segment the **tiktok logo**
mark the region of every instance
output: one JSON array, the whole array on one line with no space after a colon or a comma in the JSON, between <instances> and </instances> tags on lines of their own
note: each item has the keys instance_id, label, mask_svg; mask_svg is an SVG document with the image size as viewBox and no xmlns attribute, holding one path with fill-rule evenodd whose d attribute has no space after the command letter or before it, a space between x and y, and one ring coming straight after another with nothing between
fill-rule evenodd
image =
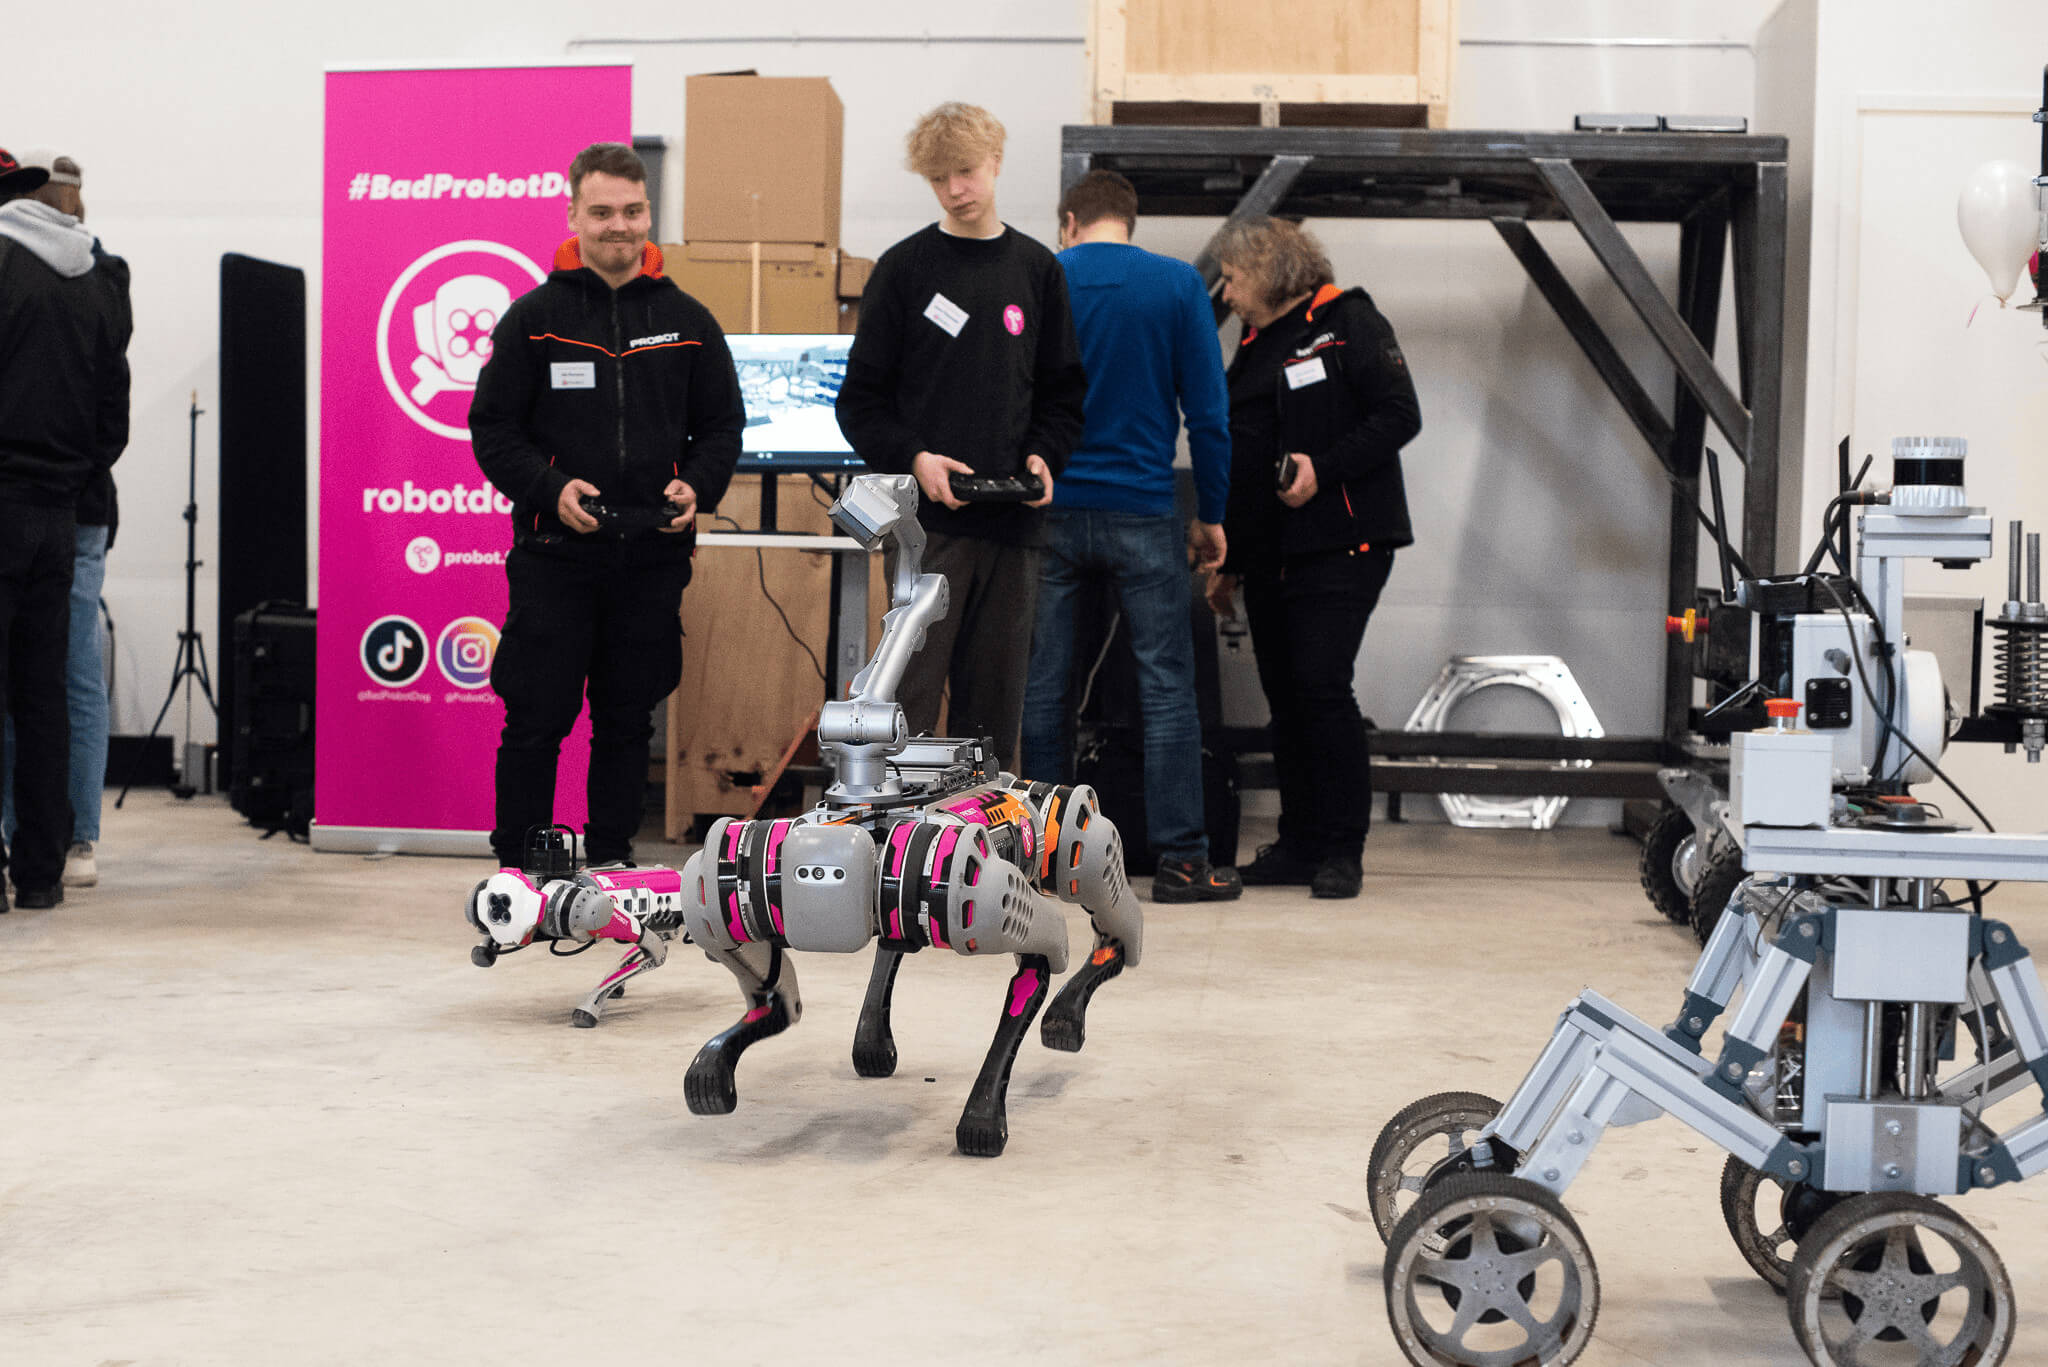
<instances>
[{"instance_id":1,"label":"tiktok logo","mask_svg":"<svg viewBox=\"0 0 2048 1367\"><path fill-rule=\"evenodd\" d=\"M402 687L413 683L425 669L428 659L426 638L417 623L404 616L392 615L376 619L364 633L359 653L365 670L377 682L388 687Z\"/></svg>"}]
</instances>

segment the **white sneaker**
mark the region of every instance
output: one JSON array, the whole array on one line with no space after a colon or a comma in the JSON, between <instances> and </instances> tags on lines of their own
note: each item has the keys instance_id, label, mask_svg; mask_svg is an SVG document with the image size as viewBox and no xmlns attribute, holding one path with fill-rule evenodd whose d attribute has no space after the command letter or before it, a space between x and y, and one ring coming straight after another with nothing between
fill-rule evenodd
<instances>
[{"instance_id":1,"label":"white sneaker","mask_svg":"<svg viewBox=\"0 0 2048 1367\"><path fill-rule=\"evenodd\" d=\"M69 847L62 877L63 885L73 887L91 887L97 884L97 874L93 845L89 842L76 842Z\"/></svg>"}]
</instances>

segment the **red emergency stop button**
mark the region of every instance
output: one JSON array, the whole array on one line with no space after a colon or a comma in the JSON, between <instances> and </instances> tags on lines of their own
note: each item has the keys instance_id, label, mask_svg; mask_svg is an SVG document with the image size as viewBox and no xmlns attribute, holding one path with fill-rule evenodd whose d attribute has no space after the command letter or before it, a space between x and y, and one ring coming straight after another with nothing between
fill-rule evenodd
<instances>
[{"instance_id":1,"label":"red emergency stop button","mask_svg":"<svg viewBox=\"0 0 2048 1367\"><path fill-rule=\"evenodd\" d=\"M1803 707L1799 700L1791 698L1772 698L1765 701L1766 714L1773 719L1797 719Z\"/></svg>"}]
</instances>

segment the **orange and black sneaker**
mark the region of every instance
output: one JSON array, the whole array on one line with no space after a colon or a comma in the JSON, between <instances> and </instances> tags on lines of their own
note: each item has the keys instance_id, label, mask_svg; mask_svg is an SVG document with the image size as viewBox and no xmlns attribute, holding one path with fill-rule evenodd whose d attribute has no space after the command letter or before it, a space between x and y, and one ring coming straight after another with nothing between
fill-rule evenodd
<instances>
[{"instance_id":1,"label":"orange and black sneaker","mask_svg":"<svg viewBox=\"0 0 2048 1367\"><path fill-rule=\"evenodd\" d=\"M1243 886L1235 869L1214 867L1203 857L1186 857L1162 856L1158 862L1152 886L1152 901L1162 903L1233 900L1241 895Z\"/></svg>"}]
</instances>

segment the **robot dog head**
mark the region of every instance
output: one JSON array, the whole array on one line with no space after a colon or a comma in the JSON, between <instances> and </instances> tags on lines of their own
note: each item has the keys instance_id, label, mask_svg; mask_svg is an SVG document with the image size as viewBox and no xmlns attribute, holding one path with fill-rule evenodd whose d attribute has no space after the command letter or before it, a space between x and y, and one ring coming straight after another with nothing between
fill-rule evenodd
<instances>
[{"instance_id":1,"label":"robot dog head","mask_svg":"<svg viewBox=\"0 0 2048 1367\"><path fill-rule=\"evenodd\" d=\"M531 942L540 926L545 906L544 895L525 875L513 870L502 870L477 885L470 897L466 911L469 922L502 948L516 948Z\"/></svg>"}]
</instances>

